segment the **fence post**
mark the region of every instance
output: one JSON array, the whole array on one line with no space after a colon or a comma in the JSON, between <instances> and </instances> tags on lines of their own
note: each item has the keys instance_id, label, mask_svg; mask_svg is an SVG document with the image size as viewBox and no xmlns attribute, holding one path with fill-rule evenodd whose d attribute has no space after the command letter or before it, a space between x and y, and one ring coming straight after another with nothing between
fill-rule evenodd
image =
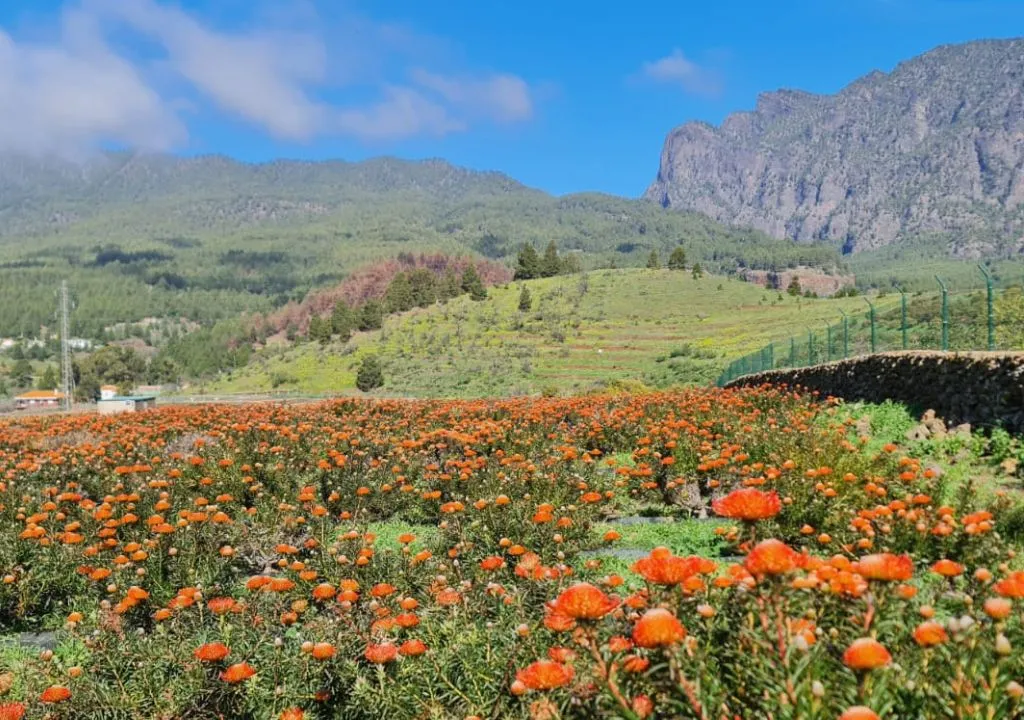
<instances>
[{"instance_id":1,"label":"fence post","mask_svg":"<svg viewBox=\"0 0 1024 720\"><path fill-rule=\"evenodd\" d=\"M767 348L769 361L769 369L774 369L775 366L774 361L774 343L769 343Z\"/></svg>"},{"instance_id":2,"label":"fence post","mask_svg":"<svg viewBox=\"0 0 1024 720\"><path fill-rule=\"evenodd\" d=\"M988 333L987 340L988 350L991 351L995 350L995 325L993 280L989 270L979 263L978 267L985 277L987 293L987 327Z\"/></svg>"},{"instance_id":3,"label":"fence post","mask_svg":"<svg viewBox=\"0 0 1024 720\"><path fill-rule=\"evenodd\" d=\"M942 336L941 347L942 351L948 351L949 345L949 321L948 298L948 290L946 285L938 275L934 276L941 289L941 310Z\"/></svg>"},{"instance_id":4,"label":"fence post","mask_svg":"<svg viewBox=\"0 0 1024 720\"><path fill-rule=\"evenodd\" d=\"M795 367L795 355L796 351L795 342L795 337L791 336L790 343L790 350L789 367Z\"/></svg>"},{"instance_id":5,"label":"fence post","mask_svg":"<svg viewBox=\"0 0 1024 720\"><path fill-rule=\"evenodd\" d=\"M843 317L843 358L845 359L849 357L849 343L848 345L849 333L848 316L846 312L842 310L840 310Z\"/></svg>"},{"instance_id":6,"label":"fence post","mask_svg":"<svg viewBox=\"0 0 1024 720\"><path fill-rule=\"evenodd\" d=\"M907 303L905 291L898 285L893 284L895 288L901 295L901 328L902 350L908 350L908 337L907 314Z\"/></svg>"},{"instance_id":7,"label":"fence post","mask_svg":"<svg viewBox=\"0 0 1024 720\"><path fill-rule=\"evenodd\" d=\"M870 335L871 353L875 354L877 346L876 321L876 313L874 304L870 300L865 297L865 301L869 305L870 311L869 310L870 326Z\"/></svg>"},{"instance_id":8,"label":"fence post","mask_svg":"<svg viewBox=\"0 0 1024 720\"><path fill-rule=\"evenodd\" d=\"M827 323L827 335L826 358L826 362L831 362L832 356L832 325Z\"/></svg>"},{"instance_id":9,"label":"fence post","mask_svg":"<svg viewBox=\"0 0 1024 720\"><path fill-rule=\"evenodd\" d=\"M808 365L814 365L814 336L812 330L808 330Z\"/></svg>"}]
</instances>

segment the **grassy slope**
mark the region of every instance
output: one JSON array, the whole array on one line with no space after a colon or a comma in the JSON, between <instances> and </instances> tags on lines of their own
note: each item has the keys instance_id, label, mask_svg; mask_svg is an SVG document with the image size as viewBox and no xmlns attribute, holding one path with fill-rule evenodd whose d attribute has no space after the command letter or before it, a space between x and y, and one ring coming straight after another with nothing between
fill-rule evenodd
<instances>
[{"instance_id":1,"label":"grassy slope","mask_svg":"<svg viewBox=\"0 0 1024 720\"><path fill-rule=\"evenodd\" d=\"M533 297L533 309L527 313L518 312L519 283L491 290L488 300L476 304L467 298L389 318L383 331L358 334L346 347L338 343L323 348L312 344L264 350L246 368L207 384L204 389L211 392L255 392L276 389L329 393L352 389L359 360L368 352L378 352L384 358L387 393L422 396L474 396L537 392L546 389L582 392L608 382L641 380L651 385L711 381L728 360L770 342L839 319L841 309L860 314L867 308L861 298L799 300L738 281L710 275L695 281L689 273L641 270L611 270L526 282ZM892 297L878 300L880 309L899 302Z\"/></svg>"}]
</instances>

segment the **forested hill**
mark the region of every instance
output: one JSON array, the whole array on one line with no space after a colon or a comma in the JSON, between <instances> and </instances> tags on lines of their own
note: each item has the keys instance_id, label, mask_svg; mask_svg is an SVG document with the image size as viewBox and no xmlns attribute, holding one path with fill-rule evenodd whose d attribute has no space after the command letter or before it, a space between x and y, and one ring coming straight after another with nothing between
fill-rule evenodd
<instances>
[{"instance_id":1,"label":"forested hill","mask_svg":"<svg viewBox=\"0 0 1024 720\"><path fill-rule=\"evenodd\" d=\"M667 212L652 202L592 194L553 197L498 173L467 170L441 160L407 161L383 157L358 163L279 161L252 165L217 156L190 158L156 155L105 154L81 162L0 157L0 336L34 336L53 321L56 285L67 277L76 303L74 333L97 337L104 327L149 317L172 317L207 322L249 311L264 312L304 296L312 288L335 284L353 269L381 258L420 252L481 255L499 261L510 261L524 242L542 248L553 239L563 252L577 252L584 267L643 265L652 249L666 255L678 244L709 269L801 264L832 266L839 260L835 250L775 240L757 231L728 228L699 214Z\"/></svg>"}]
</instances>

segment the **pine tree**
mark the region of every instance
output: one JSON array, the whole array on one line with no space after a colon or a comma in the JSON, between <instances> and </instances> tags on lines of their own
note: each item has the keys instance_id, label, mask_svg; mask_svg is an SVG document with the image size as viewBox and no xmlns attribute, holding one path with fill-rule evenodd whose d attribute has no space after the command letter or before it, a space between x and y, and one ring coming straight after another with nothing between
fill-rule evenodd
<instances>
[{"instance_id":1,"label":"pine tree","mask_svg":"<svg viewBox=\"0 0 1024 720\"><path fill-rule=\"evenodd\" d=\"M521 249L517 257L517 262L514 279L521 280L533 279L540 276L540 259L534 247L531 243L525 243Z\"/></svg>"},{"instance_id":2,"label":"pine tree","mask_svg":"<svg viewBox=\"0 0 1024 720\"><path fill-rule=\"evenodd\" d=\"M438 297L442 302L452 298L458 297L462 292L461 281L459 277L455 272L452 267L447 267L444 278L439 287Z\"/></svg>"},{"instance_id":3,"label":"pine tree","mask_svg":"<svg viewBox=\"0 0 1024 720\"><path fill-rule=\"evenodd\" d=\"M487 291L483 284L474 264L469 264L464 271L462 276L461 285L463 291L468 293L473 301L481 301L487 298Z\"/></svg>"},{"instance_id":4,"label":"pine tree","mask_svg":"<svg viewBox=\"0 0 1024 720\"><path fill-rule=\"evenodd\" d=\"M802 291L799 280L798 276L793 276L793 277L787 289L787 293L791 296L797 297L801 295Z\"/></svg>"},{"instance_id":5,"label":"pine tree","mask_svg":"<svg viewBox=\"0 0 1024 720\"><path fill-rule=\"evenodd\" d=\"M649 269L660 269L661 266L660 261L658 254L656 250L652 249L647 261L646 267Z\"/></svg>"},{"instance_id":6,"label":"pine tree","mask_svg":"<svg viewBox=\"0 0 1024 720\"><path fill-rule=\"evenodd\" d=\"M409 281L409 276L405 273L398 273L392 280L386 292L384 302L385 307L388 313L404 312L412 309L414 306L412 287Z\"/></svg>"},{"instance_id":7,"label":"pine tree","mask_svg":"<svg viewBox=\"0 0 1024 720\"><path fill-rule=\"evenodd\" d=\"M359 329L363 331L378 330L383 326L383 316L384 314L382 304L376 300L368 300L362 307L359 314L358 323Z\"/></svg>"},{"instance_id":8,"label":"pine tree","mask_svg":"<svg viewBox=\"0 0 1024 720\"><path fill-rule=\"evenodd\" d=\"M521 288L518 304L518 309L522 312L530 312L532 305L532 299L528 288L524 284Z\"/></svg>"},{"instance_id":9,"label":"pine tree","mask_svg":"<svg viewBox=\"0 0 1024 720\"><path fill-rule=\"evenodd\" d=\"M53 390L57 388L59 383L55 366L48 364L43 374L39 379L36 387L41 390Z\"/></svg>"},{"instance_id":10,"label":"pine tree","mask_svg":"<svg viewBox=\"0 0 1024 720\"><path fill-rule=\"evenodd\" d=\"M331 323L329 320L322 318L317 315L313 315L310 319L308 333L310 340L320 342L323 346L330 342L332 331Z\"/></svg>"},{"instance_id":11,"label":"pine tree","mask_svg":"<svg viewBox=\"0 0 1024 720\"><path fill-rule=\"evenodd\" d=\"M677 246L670 255L668 262L668 268L674 270L685 270L686 262L686 256L685 251L682 246Z\"/></svg>"},{"instance_id":12,"label":"pine tree","mask_svg":"<svg viewBox=\"0 0 1024 720\"><path fill-rule=\"evenodd\" d=\"M693 279L699 279L704 275L702 267L699 262L693 265L692 274Z\"/></svg>"},{"instance_id":13,"label":"pine tree","mask_svg":"<svg viewBox=\"0 0 1024 720\"><path fill-rule=\"evenodd\" d=\"M553 240L549 242L540 263L540 277L552 277L559 274L561 267L556 245Z\"/></svg>"},{"instance_id":14,"label":"pine tree","mask_svg":"<svg viewBox=\"0 0 1024 720\"><path fill-rule=\"evenodd\" d=\"M356 324L356 317L352 310L344 300L340 300L335 304L330 317L330 322L331 330L334 334L338 335L343 342L348 341Z\"/></svg>"},{"instance_id":15,"label":"pine tree","mask_svg":"<svg viewBox=\"0 0 1024 720\"><path fill-rule=\"evenodd\" d=\"M437 282L435 274L426 268L418 268L408 273L408 280L410 287L413 305L416 307L427 307L435 303L437 299Z\"/></svg>"},{"instance_id":16,"label":"pine tree","mask_svg":"<svg viewBox=\"0 0 1024 720\"><path fill-rule=\"evenodd\" d=\"M379 359L376 355L367 355L363 360L357 372L356 381L357 388L363 392L368 392L376 388L382 387L384 383L383 371Z\"/></svg>"}]
</instances>

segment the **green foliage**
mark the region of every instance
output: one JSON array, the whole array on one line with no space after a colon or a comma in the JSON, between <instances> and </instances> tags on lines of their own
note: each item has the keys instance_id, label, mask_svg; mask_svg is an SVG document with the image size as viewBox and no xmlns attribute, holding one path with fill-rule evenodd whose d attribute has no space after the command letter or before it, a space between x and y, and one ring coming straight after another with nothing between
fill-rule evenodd
<instances>
[{"instance_id":1,"label":"green foliage","mask_svg":"<svg viewBox=\"0 0 1024 720\"><path fill-rule=\"evenodd\" d=\"M23 357L17 359L10 372L10 377L15 386L21 388L30 387L32 383L34 374L32 366L27 358Z\"/></svg>"},{"instance_id":2,"label":"green foliage","mask_svg":"<svg viewBox=\"0 0 1024 720\"><path fill-rule=\"evenodd\" d=\"M105 384L117 385L121 391L129 391L145 377L146 363L143 357L129 347L111 345L102 348L76 363L76 393L80 399L93 399L99 397L101 386Z\"/></svg>"},{"instance_id":3,"label":"green foliage","mask_svg":"<svg viewBox=\"0 0 1024 720\"><path fill-rule=\"evenodd\" d=\"M481 301L487 298L487 291L474 265L470 263L463 272L461 280L461 287L464 292L468 293L471 299L475 301Z\"/></svg>"},{"instance_id":4,"label":"green foliage","mask_svg":"<svg viewBox=\"0 0 1024 720\"><path fill-rule=\"evenodd\" d=\"M383 324L384 309L382 304L375 300L369 300L360 309L358 324L359 330L366 331L377 330L381 328Z\"/></svg>"},{"instance_id":5,"label":"green foliage","mask_svg":"<svg viewBox=\"0 0 1024 720\"><path fill-rule=\"evenodd\" d=\"M514 278L518 280L525 280L537 278L541 276L540 265L540 259L532 243L524 243L517 257L515 273Z\"/></svg>"},{"instance_id":6,"label":"green foliage","mask_svg":"<svg viewBox=\"0 0 1024 720\"><path fill-rule=\"evenodd\" d=\"M646 267L649 269L659 269L661 266L660 260L658 254L656 250L651 250L647 260Z\"/></svg>"},{"instance_id":7,"label":"green foliage","mask_svg":"<svg viewBox=\"0 0 1024 720\"><path fill-rule=\"evenodd\" d=\"M547 246L543 256L540 261L539 272L541 277L552 277L561 273L561 265L555 241L551 240Z\"/></svg>"},{"instance_id":8,"label":"green foliage","mask_svg":"<svg viewBox=\"0 0 1024 720\"><path fill-rule=\"evenodd\" d=\"M372 390L384 386L384 381L383 370L379 358L375 355L366 355L360 365L356 378L356 387L363 392L368 392Z\"/></svg>"},{"instance_id":9,"label":"green foliage","mask_svg":"<svg viewBox=\"0 0 1024 720\"><path fill-rule=\"evenodd\" d=\"M332 333L340 338L343 342L347 341L350 337L357 324L357 319L352 310L344 300L340 300L335 304L330 317L330 324Z\"/></svg>"},{"instance_id":10,"label":"green foliage","mask_svg":"<svg viewBox=\"0 0 1024 720\"><path fill-rule=\"evenodd\" d=\"M53 390L57 388L59 384L58 374L55 366L51 364L48 364L44 372L40 377L37 383L37 388L41 390Z\"/></svg>"},{"instance_id":11,"label":"green foliage","mask_svg":"<svg viewBox=\"0 0 1024 720\"><path fill-rule=\"evenodd\" d=\"M703 269L700 263L695 263L692 269L692 276L695 280L699 279L703 277L704 273Z\"/></svg>"},{"instance_id":12,"label":"green foliage","mask_svg":"<svg viewBox=\"0 0 1024 720\"><path fill-rule=\"evenodd\" d=\"M522 284L518 302L518 308L520 312L530 312L532 305L532 298L529 290L527 286Z\"/></svg>"},{"instance_id":13,"label":"green foliage","mask_svg":"<svg viewBox=\"0 0 1024 720\"><path fill-rule=\"evenodd\" d=\"M673 249L668 261L668 268L674 270L685 270L687 260L685 251L682 246L678 246Z\"/></svg>"},{"instance_id":14,"label":"green foliage","mask_svg":"<svg viewBox=\"0 0 1024 720\"><path fill-rule=\"evenodd\" d=\"M798 277L794 276L791 281L787 289L787 293L791 296L796 297L801 295L802 291Z\"/></svg>"},{"instance_id":15,"label":"green foliage","mask_svg":"<svg viewBox=\"0 0 1024 720\"><path fill-rule=\"evenodd\" d=\"M323 346L330 342L332 335L332 328L330 319L323 318L315 314L309 320L308 336L311 341L320 342Z\"/></svg>"}]
</instances>

